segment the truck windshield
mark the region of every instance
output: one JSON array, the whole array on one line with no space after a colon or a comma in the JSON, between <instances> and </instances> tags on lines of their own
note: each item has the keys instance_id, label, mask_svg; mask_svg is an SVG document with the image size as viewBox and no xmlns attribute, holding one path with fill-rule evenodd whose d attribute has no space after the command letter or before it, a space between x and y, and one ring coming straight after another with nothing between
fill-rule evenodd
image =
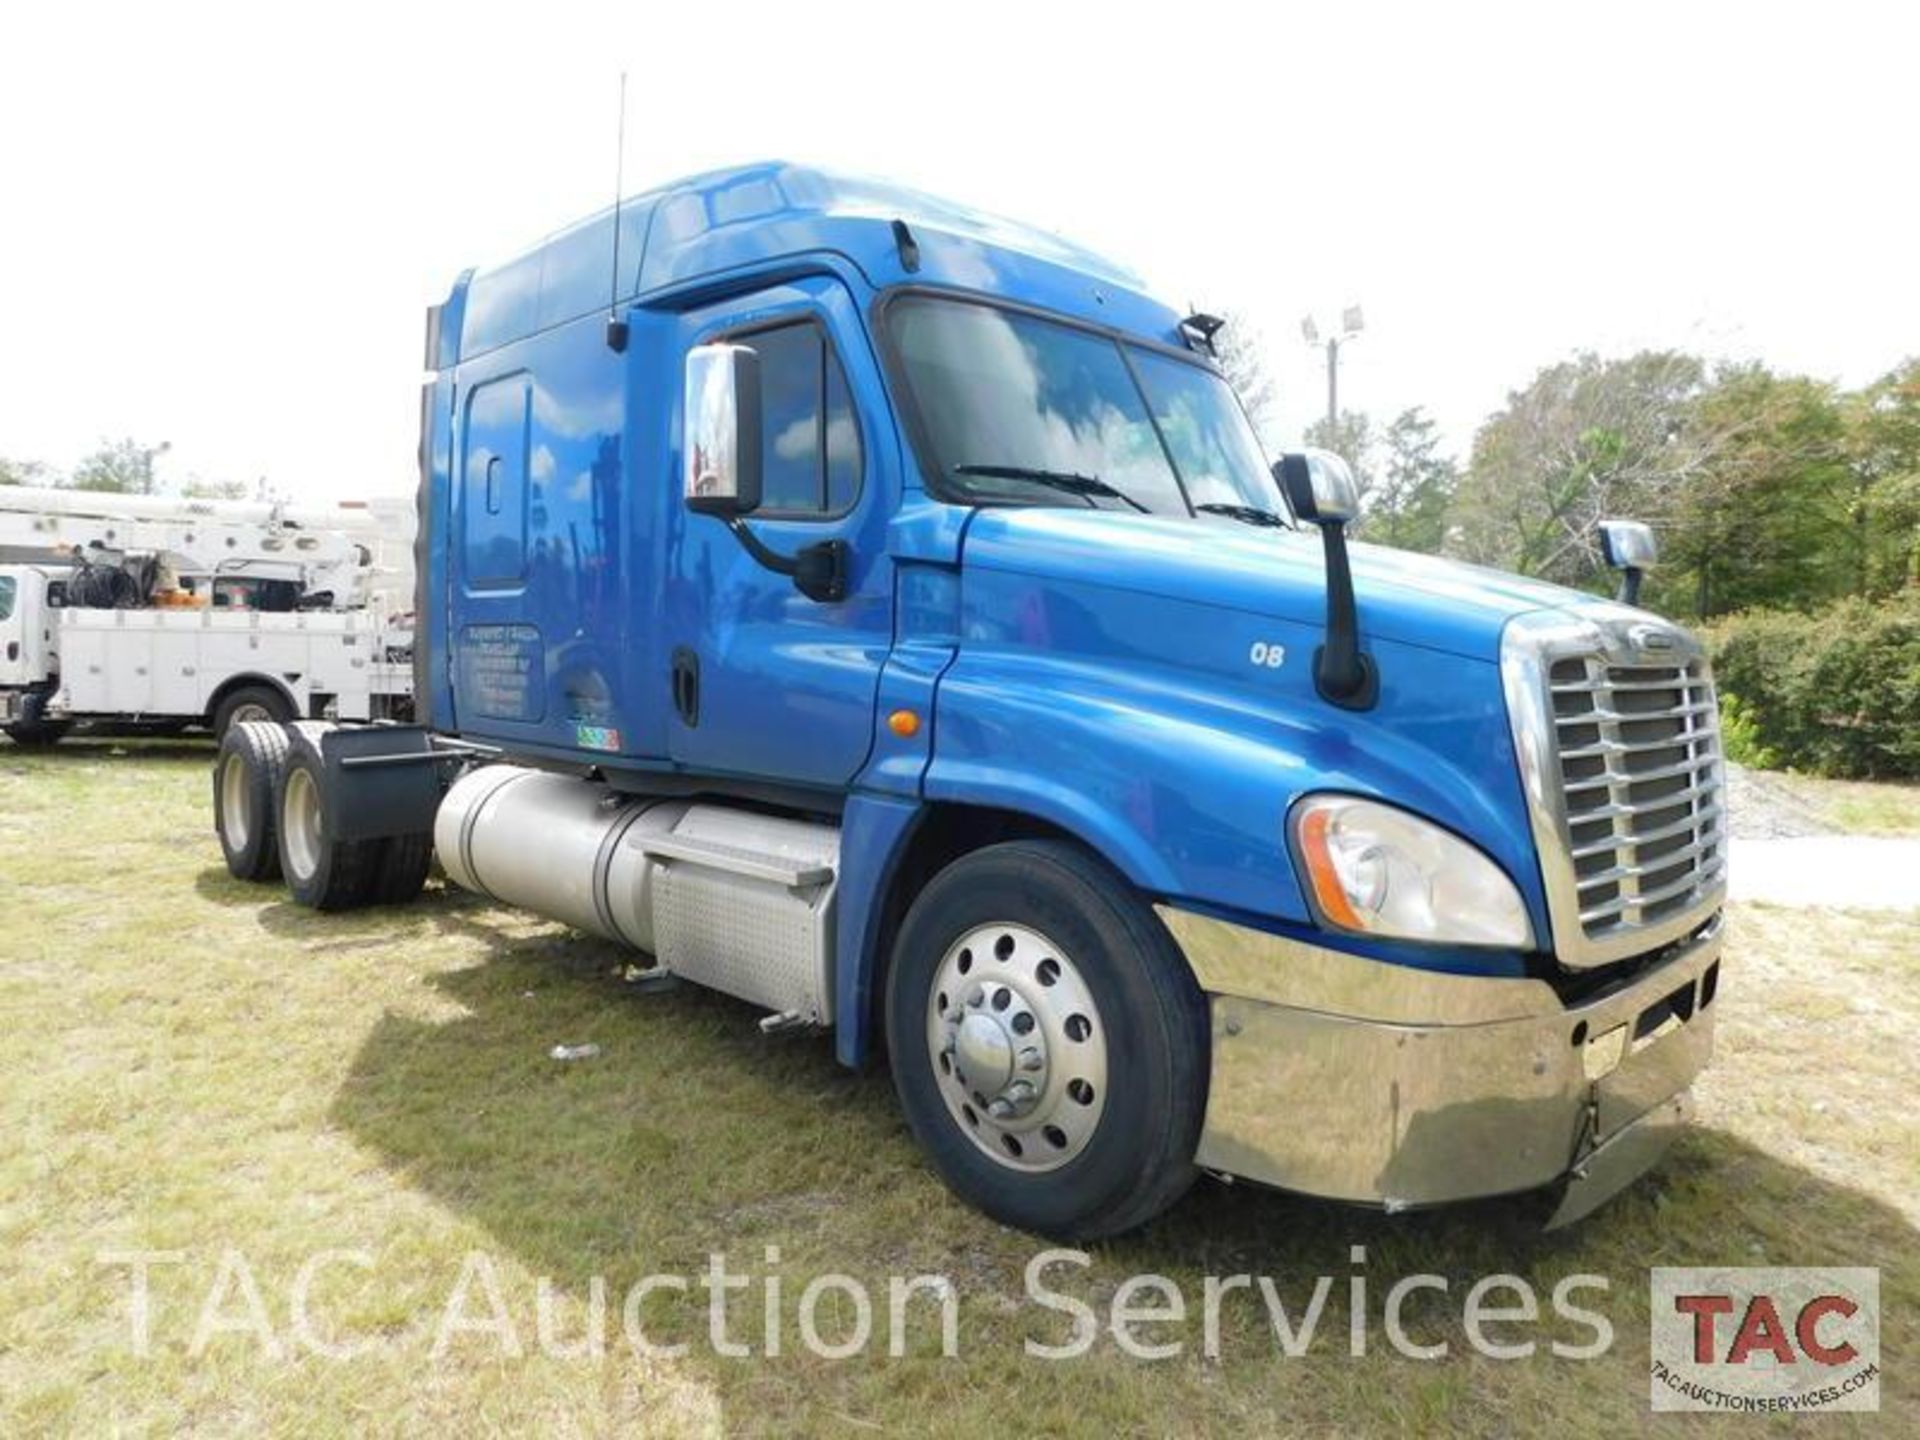
<instances>
[{"instance_id":1,"label":"truck windshield","mask_svg":"<svg viewBox=\"0 0 1920 1440\"><path fill-rule=\"evenodd\" d=\"M1180 516L1209 506L1287 514L1243 413L1225 381L1200 365L1115 341L1096 332L976 302L909 296L890 306L887 323L945 491L969 501L1083 506Z\"/></svg>"}]
</instances>

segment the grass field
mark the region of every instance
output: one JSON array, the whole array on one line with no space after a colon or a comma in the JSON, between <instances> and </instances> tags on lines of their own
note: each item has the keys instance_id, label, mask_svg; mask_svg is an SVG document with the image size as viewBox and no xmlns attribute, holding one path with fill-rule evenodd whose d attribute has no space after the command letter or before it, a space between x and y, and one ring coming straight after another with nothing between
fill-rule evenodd
<instances>
[{"instance_id":1,"label":"grass field","mask_svg":"<svg viewBox=\"0 0 1920 1440\"><path fill-rule=\"evenodd\" d=\"M1828 1433L1920 1428L1920 1105L1920 919L1744 908L1733 914L1717 1063L1701 1086L1701 1123L1655 1174L1574 1231L1542 1237L1519 1201L1395 1219L1205 1182L1159 1225L1094 1251L1090 1269L1052 1271L1051 1285L1103 1308L1125 1276L1156 1271L1182 1286L1190 1319L1142 1331L1186 1344L1175 1359L1137 1360L1104 1338L1081 1360L1034 1359L1022 1342L1062 1343L1072 1326L1024 1294L1023 1269L1045 1247L954 1202L916 1157L885 1076L843 1073L818 1037L762 1038L749 1008L690 989L641 991L615 949L441 888L406 909L322 918L227 877L209 829L205 748L80 742L32 755L0 745L0 1411L0 1434L150 1430L418 1433L424 1425L569 1434L726 1430L797 1432L1310 1430L1619 1434L1648 1423L1647 1266L1666 1264L1843 1264L1881 1267L1885 1374L1881 1415L1822 1419ZM799 1343L794 1302L810 1277L843 1271L873 1293L884 1338L887 1276L944 1273L959 1290L958 1358L944 1359L933 1306L910 1309L903 1355L823 1360ZM1589 1337L1562 1321L1542 1325L1535 1358L1498 1362L1469 1352L1460 1317L1462 1291L1479 1275L1524 1276L1542 1297L1573 1273L1602 1275L1615 1344L1594 1360L1553 1358L1544 1342ZM686 1356L638 1356L621 1339L620 1300L643 1274L700 1275L716 1249L754 1282L733 1301L734 1335L760 1349L770 1275L781 1284L782 1354L726 1359L708 1343L706 1292L655 1289L638 1312L653 1341L693 1341ZM1226 1302L1217 1360L1202 1353L1201 1276L1265 1274L1297 1310L1320 1274L1335 1276L1319 1344L1284 1358L1246 1292ZM1452 1347L1442 1362L1400 1358L1374 1332L1365 1359L1348 1355L1349 1276L1385 1286L1422 1270L1448 1277L1452 1293L1419 1292L1407 1328ZM498 1334L461 1334L436 1358L435 1339L470 1252L483 1252L527 1355L503 1357ZM599 1278L612 1298L603 1356L541 1354L536 1319L545 1276L564 1338L580 1336ZM126 1271L97 1257L125 1249L179 1252L152 1273L149 1355L134 1353ZM292 1289L304 1262L321 1249L364 1252L318 1271L308 1297L320 1338L362 1347L342 1360L294 1344ZM234 1253L215 1315L244 1318L250 1277L280 1354L245 1332L194 1338L227 1251ZM845 1335L855 1309L845 1294L817 1311L829 1338ZM1731 1418L1687 1427L1751 1434L1779 1422ZM552 1045L598 1043L597 1059L556 1064Z\"/></svg>"}]
</instances>

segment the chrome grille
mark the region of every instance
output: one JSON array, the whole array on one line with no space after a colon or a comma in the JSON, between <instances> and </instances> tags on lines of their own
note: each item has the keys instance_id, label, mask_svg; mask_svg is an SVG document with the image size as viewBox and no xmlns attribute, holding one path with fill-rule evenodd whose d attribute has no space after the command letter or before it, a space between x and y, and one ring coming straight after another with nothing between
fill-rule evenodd
<instances>
[{"instance_id":1,"label":"chrome grille","mask_svg":"<svg viewBox=\"0 0 1920 1440\"><path fill-rule=\"evenodd\" d=\"M1726 817L1716 702L1706 658L1693 638L1638 611L1597 604L1591 613L1537 612L1511 621L1503 645L1502 668L1517 751L1559 959L1573 966L1601 965L1656 949L1701 924L1725 895Z\"/></svg>"},{"instance_id":2,"label":"chrome grille","mask_svg":"<svg viewBox=\"0 0 1920 1440\"><path fill-rule=\"evenodd\" d=\"M1704 661L1691 660L1675 665L1615 665L1597 657L1562 658L1551 665L1549 680L1555 742L1560 764L1564 810L1583 932L1592 937L1690 910L1724 870L1724 813L1716 707Z\"/></svg>"}]
</instances>

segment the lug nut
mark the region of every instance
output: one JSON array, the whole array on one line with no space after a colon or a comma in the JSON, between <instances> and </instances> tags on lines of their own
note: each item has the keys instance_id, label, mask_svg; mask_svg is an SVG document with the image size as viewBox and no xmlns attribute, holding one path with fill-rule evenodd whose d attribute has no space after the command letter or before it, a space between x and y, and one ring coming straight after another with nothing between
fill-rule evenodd
<instances>
[{"instance_id":1,"label":"lug nut","mask_svg":"<svg viewBox=\"0 0 1920 1440\"><path fill-rule=\"evenodd\" d=\"M1044 1058L1038 1048L1029 1046L1021 1050L1019 1057L1019 1068L1024 1071L1035 1072L1043 1068Z\"/></svg>"},{"instance_id":2,"label":"lug nut","mask_svg":"<svg viewBox=\"0 0 1920 1440\"><path fill-rule=\"evenodd\" d=\"M1012 1118L1014 1111L1013 1103L1005 1097L1000 1097L993 1100L988 1107L988 1112L991 1117L997 1120L1004 1120Z\"/></svg>"}]
</instances>

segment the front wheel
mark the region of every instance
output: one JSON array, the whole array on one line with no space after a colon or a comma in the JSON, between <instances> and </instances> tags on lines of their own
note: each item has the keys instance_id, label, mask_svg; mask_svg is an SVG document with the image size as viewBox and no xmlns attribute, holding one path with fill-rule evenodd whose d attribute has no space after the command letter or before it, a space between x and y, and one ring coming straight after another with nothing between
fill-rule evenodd
<instances>
[{"instance_id":1,"label":"front wheel","mask_svg":"<svg viewBox=\"0 0 1920 1440\"><path fill-rule=\"evenodd\" d=\"M1121 877L1075 845L1027 840L991 847L955 862L928 884L909 912L894 951L887 992L887 1034L895 1080L910 1126L949 1186L966 1201L1008 1224L1062 1238L1091 1239L1137 1227L1171 1205L1191 1183L1208 1086L1206 1003L1180 953L1150 909Z\"/></svg>"},{"instance_id":2,"label":"front wheel","mask_svg":"<svg viewBox=\"0 0 1920 1440\"><path fill-rule=\"evenodd\" d=\"M68 726L62 722L15 722L4 727L6 735L17 745L24 748L34 748L49 747L57 743L66 733Z\"/></svg>"},{"instance_id":3,"label":"front wheel","mask_svg":"<svg viewBox=\"0 0 1920 1440\"><path fill-rule=\"evenodd\" d=\"M68 721L48 719L45 712L49 696L45 691L32 691L23 696L18 718L4 727L9 738L21 747L38 747L51 746L59 741L69 728Z\"/></svg>"}]
</instances>

